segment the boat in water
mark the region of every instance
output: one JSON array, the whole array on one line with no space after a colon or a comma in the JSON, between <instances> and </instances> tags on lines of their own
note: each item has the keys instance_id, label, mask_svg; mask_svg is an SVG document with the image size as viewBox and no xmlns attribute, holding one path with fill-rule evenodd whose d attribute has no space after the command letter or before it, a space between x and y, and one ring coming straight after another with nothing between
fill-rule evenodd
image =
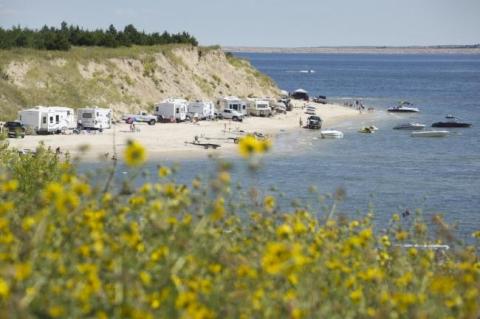
<instances>
[{"instance_id":1,"label":"boat in water","mask_svg":"<svg viewBox=\"0 0 480 319\"><path fill-rule=\"evenodd\" d=\"M422 130L424 129L426 125L425 124L415 123L404 123L406 124L401 124L394 127L393 128L393 129L400 130Z\"/></svg>"},{"instance_id":2,"label":"boat in water","mask_svg":"<svg viewBox=\"0 0 480 319\"><path fill-rule=\"evenodd\" d=\"M471 123L463 122L458 118L450 114L446 116L447 121L442 121L433 123L431 126L434 127L440 127L459 128L467 128L472 126L472 124Z\"/></svg>"},{"instance_id":3,"label":"boat in water","mask_svg":"<svg viewBox=\"0 0 480 319\"><path fill-rule=\"evenodd\" d=\"M335 130L324 130L322 131L321 132L321 137L325 139L326 138L342 138L344 137L343 132Z\"/></svg>"},{"instance_id":4,"label":"boat in water","mask_svg":"<svg viewBox=\"0 0 480 319\"><path fill-rule=\"evenodd\" d=\"M429 131L425 131L413 132L411 134L412 137L444 137L448 135L449 133L449 131L443 130L433 130Z\"/></svg>"},{"instance_id":5,"label":"boat in water","mask_svg":"<svg viewBox=\"0 0 480 319\"><path fill-rule=\"evenodd\" d=\"M419 109L415 107L413 107L413 104L409 102L404 101L402 102L401 102L396 106L388 108L387 112L406 113L415 113L419 112Z\"/></svg>"}]
</instances>

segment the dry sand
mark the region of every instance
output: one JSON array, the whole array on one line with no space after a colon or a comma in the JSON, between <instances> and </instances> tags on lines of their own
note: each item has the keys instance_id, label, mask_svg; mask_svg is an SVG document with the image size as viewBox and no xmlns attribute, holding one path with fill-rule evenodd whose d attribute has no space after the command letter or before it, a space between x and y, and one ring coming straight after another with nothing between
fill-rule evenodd
<instances>
[{"instance_id":1,"label":"dry sand","mask_svg":"<svg viewBox=\"0 0 480 319\"><path fill-rule=\"evenodd\" d=\"M110 158L114 154L116 149L117 154L122 154L128 140L137 140L147 148L150 159L157 159L177 157L185 157L190 158L201 157L214 152L225 154L232 154L236 151L233 138L241 136L237 131L254 132L260 132L270 136L275 140L275 135L281 132L291 132L295 130L302 130L299 125L299 118L305 123L308 116L302 108L305 102L295 101L293 111L269 118L253 117L248 117L242 122L234 122L229 120L203 121L194 124L189 122L181 123L158 123L153 126L141 123L136 124L137 132L131 132L128 124L120 123L102 133L87 133L67 135L49 135L27 136L23 139L10 139L10 145L16 148L33 150L41 141L53 149L59 147L63 153L67 151L74 155L78 155L82 146L88 145L88 151L81 156L92 161L103 156ZM361 119L365 116L354 109L334 104L318 105L317 114L323 119L323 127L327 128L346 120ZM212 143L222 145L215 151L185 142L192 142L197 135L201 143Z\"/></svg>"}]
</instances>

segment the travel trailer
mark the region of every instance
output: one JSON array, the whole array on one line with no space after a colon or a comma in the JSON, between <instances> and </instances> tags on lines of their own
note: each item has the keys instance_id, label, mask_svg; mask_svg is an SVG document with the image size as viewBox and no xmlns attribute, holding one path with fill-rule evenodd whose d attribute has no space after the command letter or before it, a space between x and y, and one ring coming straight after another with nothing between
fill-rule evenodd
<instances>
[{"instance_id":1,"label":"travel trailer","mask_svg":"<svg viewBox=\"0 0 480 319\"><path fill-rule=\"evenodd\" d=\"M77 109L77 120L79 128L92 129L96 129L100 130L107 129L111 128L112 116L112 109L93 107L87 107L85 108L81 108Z\"/></svg>"},{"instance_id":2,"label":"travel trailer","mask_svg":"<svg viewBox=\"0 0 480 319\"><path fill-rule=\"evenodd\" d=\"M175 99L171 98L163 101L155 105L155 114L158 118L159 121L170 122L185 121L187 117L187 101L183 99Z\"/></svg>"},{"instance_id":3,"label":"travel trailer","mask_svg":"<svg viewBox=\"0 0 480 319\"><path fill-rule=\"evenodd\" d=\"M198 100L194 102L190 102L188 105L188 115L192 118L196 116L198 116L198 118L203 120L208 119L213 119L215 115L214 105L213 102L209 101L200 101Z\"/></svg>"},{"instance_id":4,"label":"travel trailer","mask_svg":"<svg viewBox=\"0 0 480 319\"><path fill-rule=\"evenodd\" d=\"M228 96L221 99L217 102L217 109L221 112L226 109L228 109L236 111L244 115L247 115L247 110L246 103L242 100L237 97L233 96Z\"/></svg>"},{"instance_id":5,"label":"travel trailer","mask_svg":"<svg viewBox=\"0 0 480 319\"><path fill-rule=\"evenodd\" d=\"M252 99L248 101L247 107L247 111L249 115L257 116L261 116L263 117L272 115L272 110L270 106L269 105L269 101L265 100L257 99Z\"/></svg>"},{"instance_id":6,"label":"travel trailer","mask_svg":"<svg viewBox=\"0 0 480 319\"><path fill-rule=\"evenodd\" d=\"M38 106L38 107L23 110L19 111L19 120L27 129L31 129L38 134L42 134L56 133L58 134L70 129L74 129L76 126L73 109L66 107L61 107L57 106L51 107Z\"/></svg>"}]
</instances>

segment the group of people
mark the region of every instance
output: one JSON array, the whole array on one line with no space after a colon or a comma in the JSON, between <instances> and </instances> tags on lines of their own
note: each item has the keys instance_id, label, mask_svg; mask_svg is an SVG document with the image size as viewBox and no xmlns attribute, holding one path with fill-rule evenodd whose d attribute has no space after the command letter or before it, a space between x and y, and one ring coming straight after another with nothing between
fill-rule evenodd
<instances>
[{"instance_id":1,"label":"group of people","mask_svg":"<svg viewBox=\"0 0 480 319\"><path fill-rule=\"evenodd\" d=\"M358 100L356 100L352 103L353 102L345 102L344 105L345 106L353 108L357 110L361 113L366 109L364 105ZM374 110L374 108L372 107L370 107L366 110L369 112L373 112Z\"/></svg>"}]
</instances>

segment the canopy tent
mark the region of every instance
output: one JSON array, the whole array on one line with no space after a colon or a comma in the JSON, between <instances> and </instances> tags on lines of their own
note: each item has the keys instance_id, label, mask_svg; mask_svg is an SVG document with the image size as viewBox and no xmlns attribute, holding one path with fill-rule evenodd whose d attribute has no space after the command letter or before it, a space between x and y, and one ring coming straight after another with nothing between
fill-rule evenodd
<instances>
[{"instance_id":1,"label":"canopy tent","mask_svg":"<svg viewBox=\"0 0 480 319\"><path fill-rule=\"evenodd\" d=\"M309 100L309 96L307 91L303 89L296 89L291 95L291 97L295 99L308 101Z\"/></svg>"}]
</instances>

